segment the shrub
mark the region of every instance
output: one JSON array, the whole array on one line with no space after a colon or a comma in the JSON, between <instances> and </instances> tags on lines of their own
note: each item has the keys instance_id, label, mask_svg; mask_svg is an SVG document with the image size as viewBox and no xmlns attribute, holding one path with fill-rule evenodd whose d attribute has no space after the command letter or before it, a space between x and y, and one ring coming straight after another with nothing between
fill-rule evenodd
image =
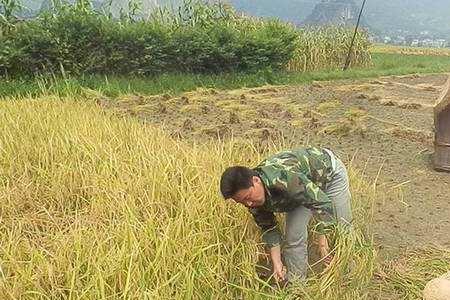
<instances>
[{"instance_id":1,"label":"shrub","mask_svg":"<svg viewBox=\"0 0 450 300\"><path fill-rule=\"evenodd\" d=\"M125 14L118 18L95 11L88 0L79 0L73 5L60 5L34 19L15 24L0 36L0 74L23 75L63 72L76 75L91 74L156 75L168 72L211 73L276 69L287 69L291 71L307 71L338 67L344 63L353 31L345 28L297 29L287 24L274 20L265 21L238 15L229 7L218 4L206 4L198 0L185 0L176 12L163 9L156 10L147 18L136 19L135 13ZM364 66L370 64L369 44L365 33L359 32L352 54L352 66Z\"/></svg>"}]
</instances>

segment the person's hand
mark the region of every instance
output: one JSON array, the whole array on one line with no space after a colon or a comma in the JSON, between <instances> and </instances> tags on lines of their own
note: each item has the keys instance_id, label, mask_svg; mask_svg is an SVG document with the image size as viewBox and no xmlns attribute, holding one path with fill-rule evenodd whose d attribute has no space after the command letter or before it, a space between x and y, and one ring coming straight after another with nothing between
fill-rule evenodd
<instances>
[{"instance_id":1,"label":"person's hand","mask_svg":"<svg viewBox=\"0 0 450 300\"><path fill-rule=\"evenodd\" d=\"M273 273L274 277L277 282L281 282L285 280L286 280L286 268L283 264L279 263L280 264L275 264L273 267Z\"/></svg>"},{"instance_id":2,"label":"person's hand","mask_svg":"<svg viewBox=\"0 0 450 300\"><path fill-rule=\"evenodd\" d=\"M325 235L320 235L317 237L318 249L318 253L319 251L321 261L323 262L327 269L331 264L334 257L331 253L330 250L329 246L328 241Z\"/></svg>"},{"instance_id":3,"label":"person's hand","mask_svg":"<svg viewBox=\"0 0 450 300\"><path fill-rule=\"evenodd\" d=\"M328 268L331 264L334 257L330 252L328 245L319 246L318 248L320 256L320 257L326 267Z\"/></svg>"}]
</instances>

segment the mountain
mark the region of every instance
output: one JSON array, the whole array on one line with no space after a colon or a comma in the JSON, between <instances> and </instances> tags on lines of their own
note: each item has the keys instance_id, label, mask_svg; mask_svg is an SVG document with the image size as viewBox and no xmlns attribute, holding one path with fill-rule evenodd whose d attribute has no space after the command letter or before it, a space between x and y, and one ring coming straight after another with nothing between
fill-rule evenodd
<instances>
[{"instance_id":1,"label":"mountain","mask_svg":"<svg viewBox=\"0 0 450 300\"><path fill-rule=\"evenodd\" d=\"M389 33L394 33L400 30L414 32L428 31L446 35L450 37L450 0L384 0L372 1L368 0L367 5L367 9L365 15L368 23L372 25L373 29Z\"/></svg>"},{"instance_id":2,"label":"mountain","mask_svg":"<svg viewBox=\"0 0 450 300\"><path fill-rule=\"evenodd\" d=\"M331 24L344 25L352 25L356 23L359 11L358 7L353 0L331 0L329 1L324 1L317 3L310 15L306 19L303 23L307 25L327 25Z\"/></svg>"},{"instance_id":3,"label":"mountain","mask_svg":"<svg viewBox=\"0 0 450 300\"><path fill-rule=\"evenodd\" d=\"M129 1L121 0L91 0L92 5L95 9L102 10L111 11L114 15L118 15L121 10L126 11L128 10ZM52 7L55 0L22 0L21 2L25 9L21 14L30 15L36 15L39 11L47 10ZM141 0L133 2L139 4L144 15L150 12L161 4L165 5L170 4L178 0ZM62 2L69 3L73 3L77 0L56 0Z\"/></svg>"},{"instance_id":4,"label":"mountain","mask_svg":"<svg viewBox=\"0 0 450 300\"><path fill-rule=\"evenodd\" d=\"M250 15L261 17L275 17L296 24L298 24L306 19L311 13L319 0L311 0L307 1L303 0L277 0L275 5L274 0L229 0L228 2L239 11L244 12Z\"/></svg>"},{"instance_id":5,"label":"mountain","mask_svg":"<svg viewBox=\"0 0 450 300\"><path fill-rule=\"evenodd\" d=\"M450 0L367 0L363 16L363 19L369 28L375 32L382 33L394 33L399 31L416 32L429 31L438 34L443 34L450 37ZM303 24L308 21L308 17L312 14L316 7L319 11L314 12L314 16L324 12L319 9L327 6L327 3L334 2L349 2L347 1L317 0L279 0L275 2L270 0L229 0L230 3L239 10L251 15L266 17L277 17L283 20L298 24ZM362 4L362 0L355 0L354 3L359 9Z\"/></svg>"}]
</instances>

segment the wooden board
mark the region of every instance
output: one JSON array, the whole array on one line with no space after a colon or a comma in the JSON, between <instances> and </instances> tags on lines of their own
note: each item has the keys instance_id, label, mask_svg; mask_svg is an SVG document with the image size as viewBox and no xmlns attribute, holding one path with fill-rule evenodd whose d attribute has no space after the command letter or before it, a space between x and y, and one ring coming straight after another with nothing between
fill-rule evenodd
<instances>
[{"instance_id":1,"label":"wooden board","mask_svg":"<svg viewBox=\"0 0 450 300\"><path fill-rule=\"evenodd\" d=\"M435 105L434 110L435 117L449 106L450 106L450 76L444 86L443 90Z\"/></svg>"},{"instance_id":2,"label":"wooden board","mask_svg":"<svg viewBox=\"0 0 450 300\"><path fill-rule=\"evenodd\" d=\"M433 160L435 169L443 171L450 171L450 76L446 83L442 92L442 93L437 102L434 109L435 137L435 151Z\"/></svg>"}]
</instances>

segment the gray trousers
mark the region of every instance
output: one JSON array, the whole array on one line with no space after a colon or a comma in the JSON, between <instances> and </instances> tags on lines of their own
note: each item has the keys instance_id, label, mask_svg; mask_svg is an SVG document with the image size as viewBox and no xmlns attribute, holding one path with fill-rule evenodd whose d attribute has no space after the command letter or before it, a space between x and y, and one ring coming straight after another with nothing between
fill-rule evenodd
<instances>
[{"instance_id":1,"label":"gray trousers","mask_svg":"<svg viewBox=\"0 0 450 300\"><path fill-rule=\"evenodd\" d=\"M301 206L286 214L286 226L283 253L283 258L288 270L288 279L298 278L302 279L306 278L308 267L308 253L307 249L308 229L308 224L313 214L311 210L305 207ZM352 220L351 203L350 204L351 196L349 189L349 184L347 171L342 161L329 151L333 165L333 173L331 182L326 185L324 191L335 206L336 216L339 223L349 225Z\"/></svg>"}]
</instances>

